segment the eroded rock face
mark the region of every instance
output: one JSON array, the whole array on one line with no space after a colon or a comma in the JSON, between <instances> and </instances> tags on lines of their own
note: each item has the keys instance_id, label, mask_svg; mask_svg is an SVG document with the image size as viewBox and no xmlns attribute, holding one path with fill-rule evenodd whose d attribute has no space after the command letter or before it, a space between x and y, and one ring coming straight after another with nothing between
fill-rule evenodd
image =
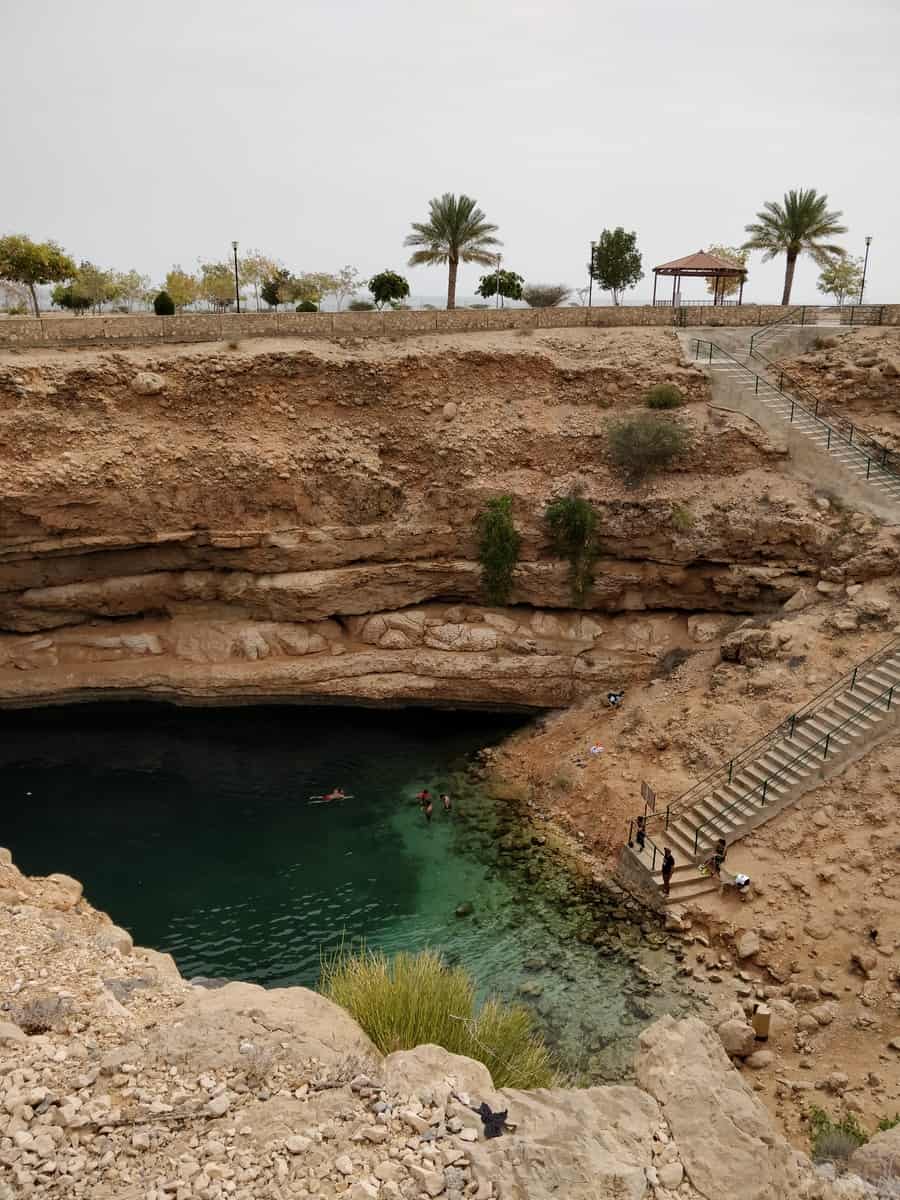
<instances>
[{"instance_id":1,"label":"eroded rock face","mask_svg":"<svg viewBox=\"0 0 900 1200\"><path fill-rule=\"evenodd\" d=\"M329 345L227 357L207 350L48 357L36 368L0 362L0 704L147 693L185 700L297 697L543 707L567 704L589 691L645 678L660 654L728 634L734 616L769 611L816 583L822 569L860 580L896 569L891 530L815 509L804 490L778 483L779 460L739 427L714 426L704 419L705 378L683 362L670 331L569 332L489 350ZM694 431L694 449L675 471L636 490L627 489L605 458L607 425L656 382L675 382L690 401L682 416ZM567 565L550 549L544 517L546 502L578 485L595 504L602 544L591 591L575 610ZM486 498L509 493L522 546L508 611L483 605L475 525ZM756 639L741 635L736 657L781 655L763 630ZM650 615L677 616L665 633Z\"/></svg>"}]
</instances>

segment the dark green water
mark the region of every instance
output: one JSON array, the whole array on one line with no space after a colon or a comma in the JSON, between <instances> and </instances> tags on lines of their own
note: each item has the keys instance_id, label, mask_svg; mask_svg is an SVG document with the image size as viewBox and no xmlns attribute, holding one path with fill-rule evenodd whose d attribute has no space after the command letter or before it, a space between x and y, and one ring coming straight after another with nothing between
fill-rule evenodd
<instances>
[{"instance_id":1,"label":"dark green water","mask_svg":"<svg viewBox=\"0 0 900 1200\"><path fill-rule=\"evenodd\" d=\"M560 863L532 841L519 813L485 795L468 770L475 750L506 737L522 719L477 713L284 707L184 710L144 704L2 714L0 729L1 844L11 847L17 865L29 875L63 871L83 881L89 900L131 931L137 943L172 952L185 975L239 978L271 985L316 984L320 952L348 936L389 951L434 946L469 968L483 989L529 1002L568 1062L596 1078L615 1077L627 1061L633 1034L653 1015L685 1004L671 977L674 962L662 949L641 952L665 983L653 988L635 973L638 933L603 895L584 893ZM437 807L429 825L413 798L423 784L434 793L449 789L455 806L449 817ZM309 804L309 797L339 786L355 797L341 804ZM472 916L456 917L459 904L472 904Z\"/></svg>"}]
</instances>

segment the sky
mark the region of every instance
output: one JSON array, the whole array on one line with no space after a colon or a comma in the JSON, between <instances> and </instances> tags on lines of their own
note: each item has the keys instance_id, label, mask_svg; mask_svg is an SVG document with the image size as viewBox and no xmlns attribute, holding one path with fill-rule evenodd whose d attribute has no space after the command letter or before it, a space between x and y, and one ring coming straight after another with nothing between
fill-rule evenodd
<instances>
[{"instance_id":1,"label":"sky","mask_svg":"<svg viewBox=\"0 0 900 1200\"><path fill-rule=\"evenodd\" d=\"M137 268L158 283L172 264L227 257L233 239L281 259L294 271L332 271L349 262L366 277L388 266L408 275L414 296L439 296L446 290L446 268L406 268L409 223L426 219L429 198L446 191L470 194L499 228L504 264L531 281L584 285L590 242L607 226L636 231L646 274L627 300L649 300L653 266L716 244L737 245L761 204L802 186L825 192L850 230L840 240L851 254L863 255L865 235L872 237L865 299L888 303L900 295L900 84L900 5L894 0L618 0L269 0L255 4L242 0L0 0L0 27L7 50L0 82L1 231L57 239L74 257L117 269ZM779 303L785 260L766 264L754 253L745 299ZM801 259L792 299L815 304L818 267ZM471 295L484 268L461 268L459 294ZM684 286L684 297L705 295L702 282Z\"/></svg>"}]
</instances>

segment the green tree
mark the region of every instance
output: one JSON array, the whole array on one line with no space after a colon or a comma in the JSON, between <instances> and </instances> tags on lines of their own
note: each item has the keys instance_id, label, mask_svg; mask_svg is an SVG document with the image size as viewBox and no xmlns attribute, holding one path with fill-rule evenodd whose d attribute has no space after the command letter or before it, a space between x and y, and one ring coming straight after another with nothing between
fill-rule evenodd
<instances>
[{"instance_id":1,"label":"green tree","mask_svg":"<svg viewBox=\"0 0 900 1200\"><path fill-rule=\"evenodd\" d=\"M627 233L620 225L614 230L604 229L593 250L589 272L603 290L610 290L614 305L619 305L624 291L633 287L643 278L641 253L637 250L636 232Z\"/></svg>"},{"instance_id":2,"label":"green tree","mask_svg":"<svg viewBox=\"0 0 900 1200\"><path fill-rule=\"evenodd\" d=\"M280 269L280 262L264 254L260 250L253 249L239 259L240 278L252 286L254 291L256 310L260 311L260 301L262 297L261 289L266 280L272 277Z\"/></svg>"},{"instance_id":3,"label":"green tree","mask_svg":"<svg viewBox=\"0 0 900 1200\"><path fill-rule=\"evenodd\" d=\"M723 245L713 245L708 248L708 253L740 267L746 266L749 253L744 247L731 247ZM740 282L739 278L721 277L718 281L718 296L723 298L738 292L740 287ZM716 282L714 278L706 279L706 287L709 294L716 296Z\"/></svg>"},{"instance_id":4,"label":"green tree","mask_svg":"<svg viewBox=\"0 0 900 1200\"><path fill-rule=\"evenodd\" d=\"M173 316L175 313L175 305L173 300L167 291L161 290L155 297L153 301L154 312L160 316Z\"/></svg>"},{"instance_id":5,"label":"green tree","mask_svg":"<svg viewBox=\"0 0 900 1200\"><path fill-rule=\"evenodd\" d=\"M507 270L494 271L481 277L475 294L479 295L486 299L497 295L498 289L501 299L501 307L505 298L519 300L523 299L523 290L524 278L514 272Z\"/></svg>"},{"instance_id":6,"label":"green tree","mask_svg":"<svg viewBox=\"0 0 900 1200\"><path fill-rule=\"evenodd\" d=\"M199 282L195 276L182 270L179 265L175 265L166 276L163 290L170 296L175 306L178 311L197 300L199 293Z\"/></svg>"},{"instance_id":7,"label":"green tree","mask_svg":"<svg viewBox=\"0 0 900 1200\"><path fill-rule=\"evenodd\" d=\"M564 285L530 284L523 287L522 296L528 305L533 308L543 308L557 306L570 295L570 289Z\"/></svg>"},{"instance_id":8,"label":"green tree","mask_svg":"<svg viewBox=\"0 0 900 1200\"><path fill-rule=\"evenodd\" d=\"M291 300L302 302L309 302L319 309L324 295L333 293L338 285L336 277L320 272L305 272L292 278L288 286Z\"/></svg>"},{"instance_id":9,"label":"green tree","mask_svg":"<svg viewBox=\"0 0 900 1200\"><path fill-rule=\"evenodd\" d=\"M86 260L80 264L72 280L72 290L74 295L87 300L89 306L96 312L100 311L104 303L110 302L118 298L120 294L118 278L114 272L102 270Z\"/></svg>"},{"instance_id":10,"label":"green tree","mask_svg":"<svg viewBox=\"0 0 900 1200\"><path fill-rule=\"evenodd\" d=\"M235 302L235 283L233 262L206 262L200 261L199 296L215 309L219 311L226 309Z\"/></svg>"},{"instance_id":11,"label":"green tree","mask_svg":"<svg viewBox=\"0 0 900 1200\"><path fill-rule=\"evenodd\" d=\"M367 286L378 309L382 309L387 304L399 303L409 296L410 290L408 281L398 273L391 270L386 269L370 278Z\"/></svg>"},{"instance_id":12,"label":"green tree","mask_svg":"<svg viewBox=\"0 0 900 1200\"><path fill-rule=\"evenodd\" d=\"M512 587L513 575L518 558L521 540L514 526L512 514L512 498L507 495L491 498L477 518L478 550L481 567L481 587L488 604L505 605L508 601Z\"/></svg>"},{"instance_id":13,"label":"green tree","mask_svg":"<svg viewBox=\"0 0 900 1200\"><path fill-rule=\"evenodd\" d=\"M423 265L448 264L447 310L455 308L458 267L461 262L472 262L485 266L491 266L496 260L496 252L491 252L491 248L502 244L494 235L499 227L488 222L474 199L462 194L458 196L445 192L441 197L433 198L429 204L429 219L425 222L412 224L413 231L404 241L405 246L418 247L409 259L409 266Z\"/></svg>"},{"instance_id":14,"label":"green tree","mask_svg":"<svg viewBox=\"0 0 900 1200\"><path fill-rule=\"evenodd\" d=\"M51 300L54 305L81 314L91 307L91 302L88 297L77 292L72 283L63 284L61 283L54 286L51 292Z\"/></svg>"},{"instance_id":15,"label":"green tree","mask_svg":"<svg viewBox=\"0 0 900 1200\"><path fill-rule=\"evenodd\" d=\"M294 298L292 289L294 281L290 271L283 267L274 269L263 281L260 288L260 295L266 304L277 309L278 305Z\"/></svg>"},{"instance_id":16,"label":"green tree","mask_svg":"<svg viewBox=\"0 0 900 1200\"><path fill-rule=\"evenodd\" d=\"M37 285L61 282L72 278L76 270L75 262L53 241L37 243L24 234L12 234L0 238L0 278L23 284L29 289L35 317L40 315L39 305L36 290Z\"/></svg>"},{"instance_id":17,"label":"green tree","mask_svg":"<svg viewBox=\"0 0 900 1200\"><path fill-rule=\"evenodd\" d=\"M359 278L359 271L350 265L346 265L334 275L328 277L329 281L325 294L334 294L337 311L341 311L343 302L348 296L352 296L362 288L362 282Z\"/></svg>"},{"instance_id":18,"label":"green tree","mask_svg":"<svg viewBox=\"0 0 900 1200\"><path fill-rule=\"evenodd\" d=\"M770 261L783 252L786 256L786 268L782 304L789 305L797 257L802 253L808 253L822 269L846 255L843 248L826 240L847 232L846 226L840 224L841 212L827 210L827 195L820 195L813 189L800 189L787 192L782 202L766 202L757 216L757 221L746 226L744 230L752 236L744 243L743 249L763 251L763 261Z\"/></svg>"},{"instance_id":19,"label":"green tree","mask_svg":"<svg viewBox=\"0 0 900 1200\"><path fill-rule=\"evenodd\" d=\"M833 296L838 305L843 305L848 296L853 297L859 294L862 283L863 269L863 260L859 258L851 258L847 257L830 263L822 269L817 282L817 289L824 294Z\"/></svg>"},{"instance_id":20,"label":"green tree","mask_svg":"<svg viewBox=\"0 0 900 1200\"><path fill-rule=\"evenodd\" d=\"M139 273L135 268L125 272L120 272L115 275L118 296L127 303L130 312L135 303L151 301L153 296L150 286L150 277Z\"/></svg>"}]
</instances>

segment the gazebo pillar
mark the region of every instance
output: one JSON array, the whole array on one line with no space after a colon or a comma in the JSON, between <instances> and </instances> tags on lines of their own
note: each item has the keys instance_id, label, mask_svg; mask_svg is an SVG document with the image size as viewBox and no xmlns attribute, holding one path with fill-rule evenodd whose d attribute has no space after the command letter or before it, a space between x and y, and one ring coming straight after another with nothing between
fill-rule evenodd
<instances>
[{"instance_id":1,"label":"gazebo pillar","mask_svg":"<svg viewBox=\"0 0 900 1200\"><path fill-rule=\"evenodd\" d=\"M654 272L653 302L654 307L656 304L656 300L657 288L658 276L657 272Z\"/></svg>"},{"instance_id":2,"label":"gazebo pillar","mask_svg":"<svg viewBox=\"0 0 900 1200\"><path fill-rule=\"evenodd\" d=\"M740 307L742 304L742 298L743 288L745 280L745 275L741 275L738 304Z\"/></svg>"},{"instance_id":3,"label":"gazebo pillar","mask_svg":"<svg viewBox=\"0 0 900 1200\"><path fill-rule=\"evenodd\" d=\"M675 302L676 291L678 276L673 274L672 304L674 308Z\"/></svg>"}]
</instances>

